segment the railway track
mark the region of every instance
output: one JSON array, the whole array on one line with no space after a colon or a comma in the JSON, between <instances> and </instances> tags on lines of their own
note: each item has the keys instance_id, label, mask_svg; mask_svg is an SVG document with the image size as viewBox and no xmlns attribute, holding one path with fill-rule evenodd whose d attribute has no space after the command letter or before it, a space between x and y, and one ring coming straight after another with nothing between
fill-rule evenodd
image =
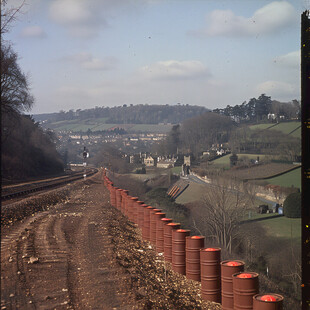
<instances>
[{"instance_id":1,"label":"railway track","mask_svg":"<svg viewBox=\"0 0 310 310\"><path fill-rule=\"evenodd\" d=\"M72 175L63 176L54 178L46 179L38 181L23 183L14 185L4 186L2 188L1 197L1 201L5 201L11 199L28 195L34 192L38 192L58 187L63 185L83 178L84 172L79 172ZM98 172L98 169L88 169L85 174L89 177Z\"/></svg>"}]
</instances>

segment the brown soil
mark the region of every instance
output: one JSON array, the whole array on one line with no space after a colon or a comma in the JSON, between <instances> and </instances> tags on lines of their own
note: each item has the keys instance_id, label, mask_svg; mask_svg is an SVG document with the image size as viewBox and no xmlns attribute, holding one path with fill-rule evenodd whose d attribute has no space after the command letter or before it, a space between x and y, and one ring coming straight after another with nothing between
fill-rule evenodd
<instances>
[{"instance_id":1,"label":"brown soil","mask_svg":"<svg viewBox=\"0 0 310 310\"><path fill-rule=\"evenodd\" d=\"M253 180L263 178L269 178L280 173L283 173L291 169L296 167L297 166L291 164L271 163L266 163L268 164L257 165L247 168L245 167L241 168L231 169L225 172L223 176L236 177L239 179L246 179Z\"/></svg>"},{"instance_id":2,"label":"brown soil","mask_svg":"<svg viewBox=\"0 0 310 310\"><path fill-rule=\"evenodd\" d=\"M7 226L2 225L1 242L1 309L158 309L221 309L220 304L202 302L199 295L199 284L173 272L168 264L164 262L163 258L155 253L150 244L142 240L139 229L109 204L108 194L98 175L88 180L81 182L79 187L72 190L67 200L52 207L45 206L43 210Z\"/></svg>"}]
</instances>

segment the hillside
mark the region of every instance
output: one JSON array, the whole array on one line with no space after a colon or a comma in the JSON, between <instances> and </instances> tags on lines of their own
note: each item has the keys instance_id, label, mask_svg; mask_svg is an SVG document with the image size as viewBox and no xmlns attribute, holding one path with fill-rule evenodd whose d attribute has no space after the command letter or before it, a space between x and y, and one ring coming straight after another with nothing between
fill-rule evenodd
<instances>
[{"instance_id":1,"label":"hillside","mask_svg":"<svg viewBox=\"0 0 310 310\"><path fill-rule=\"evenodd\" d=\"M59 113L43 114L38 114L33 116L35 120L41 122L43 126L58 130L86 131L89 129L96 131L106 130L113 126L131 124L178 124L186 119L200 115L208 111L205 107L185 105L131 105L129 106L125 105L123 106L108 108L110 107L97 107L92 109L82 110L71 110L67 112L61 111Z\"/></svg>"},{"instance_id":2,"label":"hillside","mask_svg":"<svg viewBox=\"0 0 310 310\"><path fill-rule=\"evenodd\" d=\"M261 124L253 125L249 127L252 130L258 129L261 130L276 130L288 135L292 137L300 138L301 136L301 122L297 121L292 121L288 122L281 122L274 124Z\"/></svg>"},{"instance_id":3,"label":"hillside","mask_svg":"<svg viewBox=\"0 0 310 310\"><path fill-rule=\"evenodd\" d=\"M91 133L95 134L104 131L111 131L117 128L122 128L128 133L137 133L141 132L145 133L149 132L154 133L166 133L170 131L173 125L169 124L133 124L111 123L105 123L105 118L98 118L94 119L90 119L80 120L79 119L67 121L50 122L46 122L42 123L42 127L51 129L60 132L86 133Z\"/></svg>"},{"instance_id":4,"label":"hillside","mask_svg":"<svg viewBox=\"0 0 310 310\"><path fill-rule=\"evenodd\" d=\"M2 180L21 180L33 177L44 176L56 174L63 172L63 163L56 149L55 142L56 138L52 132L48 131L43 131L38 124L31 117L23 115L16 114L14 119L5 114L3 114L1 118L2 122L2 128L4 128L1 133L2 146L1 171Z\"/></svg>"}]
</instances>

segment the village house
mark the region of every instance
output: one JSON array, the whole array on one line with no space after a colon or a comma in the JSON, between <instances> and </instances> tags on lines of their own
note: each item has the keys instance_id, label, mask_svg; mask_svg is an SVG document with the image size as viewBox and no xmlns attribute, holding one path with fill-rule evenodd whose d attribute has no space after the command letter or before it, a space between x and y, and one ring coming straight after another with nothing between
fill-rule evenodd
<instances>
[{"instance_id":1,"label":"village house","mask_svg":"<svg viewBox=\"0 0 310 310\"><path fill-rule=\"evenodd\" d=\"M153 157L149 156L145 158L144 161L145 166L150 167L155 166L155 159Z\"/></svg>"}]
</instances>

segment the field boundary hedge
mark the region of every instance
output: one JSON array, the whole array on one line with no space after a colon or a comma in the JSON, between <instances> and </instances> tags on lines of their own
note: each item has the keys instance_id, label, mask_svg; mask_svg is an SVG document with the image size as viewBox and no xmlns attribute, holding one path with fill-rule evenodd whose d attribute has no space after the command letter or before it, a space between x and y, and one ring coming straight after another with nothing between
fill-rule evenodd
<instances>
[{"instance_id":1,"label":"field boundary hedge","mask_svg":"<svg viewBox=\"0 0 310 310\"><path fill-rule=\"evenodd\" d=\"M302 167L300 166L302 165L299 165L297 166L284 171L271 176L258 178L254 178L244 179L244 181L259 180L265 180L280 176L297 169Z\"/></svg>"}]
</instances>

